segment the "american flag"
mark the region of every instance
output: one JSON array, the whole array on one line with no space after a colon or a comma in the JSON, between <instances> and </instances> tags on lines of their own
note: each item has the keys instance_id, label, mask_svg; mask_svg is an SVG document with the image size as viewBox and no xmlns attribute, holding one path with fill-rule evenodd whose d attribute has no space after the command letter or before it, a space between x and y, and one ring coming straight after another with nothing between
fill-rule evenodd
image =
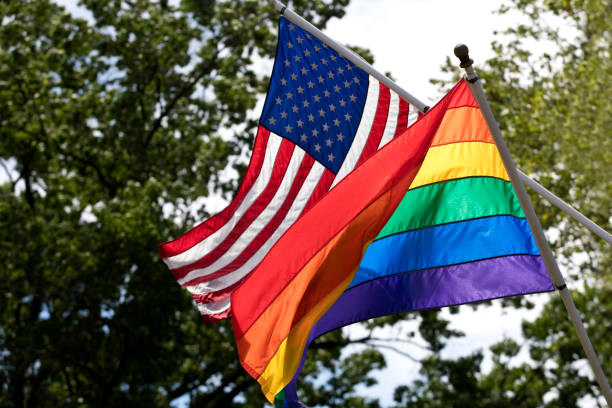
<instances>
[{"instance_id":1,"label":"american flag","mask_svg":"<svg viewBox=\"0 0 612 408\"><path fill-rule=\"evenodd\" d=\"M308 32L281 17L276 59L249 166L240 187L231 203L222 211L176 239L158 246L160 254L178 282L190 292L205 321L218 321L231 315L230 295L257 266L286 230L350 172L416 120L418 110L384 85Z\"/></svg>"}]
</instances>

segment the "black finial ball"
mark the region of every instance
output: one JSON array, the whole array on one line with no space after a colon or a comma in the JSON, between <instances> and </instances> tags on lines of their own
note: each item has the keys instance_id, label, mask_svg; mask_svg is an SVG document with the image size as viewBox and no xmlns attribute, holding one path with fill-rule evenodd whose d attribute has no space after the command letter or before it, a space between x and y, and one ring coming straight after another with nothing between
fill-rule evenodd
<instances>
[{"instance_id":1,"label":"black finial ball","mask_svg":"<svg viewBox=\"0 0 612 408\"><path fill-rule=\"evenodd\" d=\"M455 56L461 61L460 66L461 68L465 68L471 66L473 63L473 59L472 61L469 57L469 51L468 47L464 44L459 44L455 46L454 51Z\"/></svg>"}]
</instances>

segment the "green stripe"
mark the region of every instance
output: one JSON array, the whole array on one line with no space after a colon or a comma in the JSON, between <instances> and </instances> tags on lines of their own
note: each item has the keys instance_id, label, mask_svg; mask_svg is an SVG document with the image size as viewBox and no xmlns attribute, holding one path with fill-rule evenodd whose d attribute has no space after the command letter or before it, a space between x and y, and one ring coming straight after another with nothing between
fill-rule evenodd
<instances>
[{"instance_id":1,"label":"green stripe","mask_svg":"<svg viewBox=\"0 0 612 408\"><path fill-rule=\"evenodd\" d=\"M513 215L524 219L524 215L510 182L500 179L488 177L471 177L432 184L408 191L396 210L376 239L403 232L432 226L482 217L498 215Z\"/></svg>"}]
</instances>

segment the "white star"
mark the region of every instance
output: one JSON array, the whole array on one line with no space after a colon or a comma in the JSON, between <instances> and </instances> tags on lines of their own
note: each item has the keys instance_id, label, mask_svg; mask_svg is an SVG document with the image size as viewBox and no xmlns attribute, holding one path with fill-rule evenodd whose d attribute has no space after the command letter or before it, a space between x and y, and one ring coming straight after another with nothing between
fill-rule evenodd
<instances>
[{"instance_id":1,"label":"white star","mask_svg":"<svg viewBox=\"0 0 612 408\"><path fill-rule=\"evenodd\" d=\"M329 110L332 112L334 112L336 108L333 104L330 104L329 106Z\"/></svg>"},{"instance_id":2,"label":"white star","mask_svg":"<svg viewBox=\"0 0 612 408\"><path fill-rule=\"evenodd\" d=\"M291 133L292 129L293 129L291 125L288 124L285 128L288 133Z\"/></svg>"},{"instance_id":3,"label":"white star","mask_svg":"<svg viewBox=\"0 0 612 408\"><path fill-rule=\"evenodd\" d=\"M304 90L301 86L297 88L299 94L301 94L305 91Z\"/></svg>"},{"instance_id":4,"label":"white star","mask_svg":"<svg viewBox=\"0 0 612 408\"><path fill-rule=\"evenodd\" d=\"M324 65L327 65L328 62L327 61L325 58L322 58L321 61Z\"/></svg>"},{"instance_id":5,"label":"white star","mask_svg":"<svg viewBox=\"0 0 612 408\"><path fill-rule=\"evenodd\" d=\"M336 92L340 92L341 88L337 85L336 86L335 84L334 89Z\"/></svg>"},{"instance_id":6,"label":"white star","mask_svg":"<svg viewBox=\"0 0 612 408\"><path fill-rule=\"evenodd\" d=\"M330 56L330 58L333 62L334 61L337 59L333 54Z\"/></svg>"},{"instance_id":7,"label":"white star","mask_svg":"<svg viewBox=\"0 0 612 408\"><path fill-rule=\"evenodd\" d=\"M352 94L350 97L351 101L354 102L355 102L357 98Z\"/></svg>"},{"instance_id":8,"label":"white star","mask_svg":"<svg viewBox=\"0 0 612 408\"><path fill-rule=\"evenodd\" d=\"M336 157L332 154L329 154L328 156L328 160L331 162L333 162L335 158Z\"/></svg>"},{"instance_id":9,"label":"white star","mask_svg":"<svg viewBox=\"0 0 612 408\"><path fill-rule=\"evenodd\" d=\"M314 83L311 81L310 80L307 84L309 88L314 88Z\"/></svg>"},{"instance_id":10,"label":"white star","mask_svg":"<svg viewBox=\"0 0 612 408\"><path fill-rule=\"evenodd\" d=\"M343 107L347 104L346 103L342 98L339 102L340 106Z\"/></svg>"},{"instance_id":11,"label":"white star","mask_svg":"<svg viewBox=\"0 0 612 408\"><path fill-rule=\"evenodd\" d=\"M295 113L297 113L299 109L298 106L294 105L292 108L292 111Z\"/></svg>"},{"instance_id":12,"label":"white star","mask_svg":"<svg viewBox=\"0 0 612 408\"><path fill-rule=\"evenodd\" d=\"M319 52L318 51L321 49L317 46L314 46L315 51Z\"/></svg>"},{"instance_id":13,"label":"white star","mask_svg":"<svg viewBox=\"0 0 612 408\"><path fill-rule=\"evenodd\" d=\"M360 81L358 77L354 77L354 82L358 84L360 83Z\"/></svg>"},{"instance_id":14,"label":"white star","mask_svg":"<svg viewBox=\"0 0 612 408\"><path fill-rule=\"evenodd\" d=\"M298 127L302 127L304 122L300 120L298 120L297 123Z\"/></svg>"},{"instance_id":15,"label":"white star","mask_svg":"<svg viewBox=\"0 0 612 408\"><path fill-rule=\"evenodd\" d=\"M283 111L282 113L281 111L281 117L284 119L288 118L287 117L287 113Z\"/></svg>"},{"instance_id":16,"label":"white star","mask_svg":"<svg viewBox=\"0 0 612 408\"><path fill-rule=\"evenodd\" d=\"M293 80L297 80L297 76L294 72L293 74L292 72L291 77Z\"/></svg>"},{"instance_id":17,"label":"white star","mask_svg":"<svg viewBox=\"0 0 612 408\"><path fill-rule=\"evenodd\" d=\"M301 70L301 73L304 75L306 75L308 71L307 69L303 67Z\"/></svg>"},{"instance_id":18,"label":"white star","mask_svg":"<svg viewBox=\"0 0 612 408\"><path fill-rule=\"evenodd\" d=\"M340 67L338 67L338 73L341 74L345 71Z\"/></svg>"},{"instance_id":19,"label":"white star","mask_svg":"<svg viewBox=\"0 0 612 408\"><path fill-rule=\"evenodd\" d=\"M314 122L314 116L311 114L308 115L308 120L312 122Z\"/></svg>"},{"instance_id":20,"label":"white star","mask_svg":"<svg viewBox=\"0 0 612 408\"><path fill-rule=\"evenodd\" d=\"M293 48L293 44L290 42L287 43L288 48L291 48L289 49Z\"/></svg>"},{"instance_id":21,"label":"white star","mask_svg":"<svg viewBox=\"0 0 612 408\"><path fill-rule=\"evenodd\" d=\"M302 134L300 137L301 141L303 142L307 142L307 138L306 134Z\"/></svg>"},{"instance_id":22,"label":"white star","mask_svg":"<svg viewBox=\"0 0 612 408\"><path fill-rule=\"evenodd\" d=\"M325 116L325 112L322 108L321 110L320 108L319 113L321 117Z\"/></svg>"},{"instance_id":23,"label":"white star","mask_svg":"<svg viewBox=\"0 0 612 408\"><path fill-rule=\"evenodd\" d=\"M284 62L285 66L289 67L291 64L289 60L285 60Z\"/></svg>"},{"instance_id":24,"label":"white star","mask_svg":"<svg viewBox=\"0 0 612 408\"><path fill-rule=\"evenodd\" d=\"M324 81L323 77L321 76L318 77L318 82L321 83L325 82Z\"/></svg>"},{"instance_id":25,"label":"white star","mask_svg":"<svg viewBox=\"0 0 612 408\"><path fill-rule=\"evenodd\" d=\"M300 61L301 59L301 57L297 55L295 57L294 55L294 60L296 61Z\"/></svg>"},{"instance_id":26,"label":"white star","mask_svg":"<svg viewBox=\"0 0 612 408\"><path fill-rule=\"evenodd\" d=\"M350 121L351 117L351 115L347 113L347 114L344 115L345 119L348 121Z\"/></svg>"},{"instance_id":27,"label":"white star","mask_svg":"<svg viewBox=\"0 0 612 408\"><path fill-rule=\"evenodd\" d=\"M316 152L319 152L321 148L321 147L317 142L314 147Z\"/></svg>"},{"instance_id":28,"label":"white star","mask_svg":"<svg viewBox=\"0 0 612 408\"><path fill-rule=\"evenodd\" d=\"M337 137L339 141L343 141L344 139L344 135L340 133L340 134L337 135Z\"/></svg>"},{"instance_id":29,"label":"white star","mask_svg":"<svg viewBox=\"0 0 612 408\"><path fill-rule=\"evenodd\" d=\"M297 40L297 42L301 44L303 41L304 40L300 37L298 37Z\"/></svg>"},{"instance_id":30,"label":"white star","mask_svg":"<svg viewBox=\"0 0 612 408\"><path fill-rule=\"evenodd\" d=\"M305 107L309 107L309 105L310 105L308 101L304 100L303 102L303 106Z\"/></svg>"},{"instance_id":31,"label":"white star","mask_svg":"<svg viewBox=\"0 0 612 408\"><path fill-rule=\"evenodd\" d=\"M350 83L348 81L344 81L344 84L346 88L350 87Z\"/></svg>"},{"instance_id":32,"label":"white star","mask_svg":"<svg viewBox=\"0 0 612 408\"><path fill-rule=\"evenodd\" d=\"M322 125L324 131L328 131L329 129L329 127L327 123L325 123L324 125L323 123L323 127Z\"/></svg>"},{"instance_id":33,"label":"white star","mask_svg":"<svg viewBox=\"0 0 612 408\"><path fill-rule=\"evenodd\" d=\"M333 123L334 123L335 126L339 127L340 125L340 121L338 119L334 119Z\"/></svg>"},{"instance_id":34,"label":"white star","mask_svg":"<svg viewBox=\"0 0 612 408\"><path fill-rule=\"evenodd\" d=\"M304 35L309 39L313 38L307 33Z\"/></svg>"},{"instance_id":35,"label":"white star","mask_svg":"<svg viewBox=\"0 0 612 408\"><path fill-rule=\"evenodd\" d=\"M310 56L311 52L309 50L305 50L304 53L306 56Z\"/></svg>"},{"instance_id":36,"label":"white star","mask_svg":"<svg viewBox=\"0 0 612 408\"><path fill-rule=\"evenodd\" d=\"M289 24L289 26L290 30L294 30L295 28L295 26L291 24Z\"/></svg>"},{"instance_id":37,"label":"white star","mask_svg":"<svg viewBox=\"0 0 612 408\"><path fill-rule=\"evenodd\" d=\"M334 76L333 72L330 71L328 74L328 77L332 79L334 78Z\"/></svg>"},{"instance_id":38,"label":"white star","mask_svg":"<svg viewBox=\"0 0 612 408\"><path fill-rule=\"evenodd\" d=\"M326 90L325 89L324 94L327 98L328 97L332 94L328 91Z\"/></svg>"},{"instance_id":39,"label":"white star","mask_svg":"<svg viewBox=\"0 0 612 408\"><path fill-rule=\"evenodd\" d=\"M347 70L351 71L353 69L352 65L347 64L346 67Z\"/></svg>"},{"instance_id":40,"label":"white star","mask_svg":"<svg viewBox=\"0 0 612 408\"><path fill-rule=\"evenodd\" d=\"M312 135L316 137L318 136L318 131L315 129L312 130Z\"/></svg>"},{"instance_id":41,"label":"white star","mask_svg":"<svg viewBox=\"0 0 612 408\"><path fill-rule=\"evenodd\" d=\"M282 104L282 99L280 97L276 97L276 104Z\"/></svg>"},{"instance_id":42,"label":"white star","mask_svg":"<svg viewBox=\"0 0 612 408\"><path fill-rule=\"evenodd\" d=\"M293 95L291 92L288 92L286 95L288 99L292 99Z\"/></svg>"},{"instance_id":43,"label":"white star","mask_svg":"<svg viewBox=\"0 0 612 408\"><path fill-rule=\"evenodd\" d=\"M276 120L272 117L269 118L269 123L273 125L277 124L276 123Z\"/></svg>"},{"instance_id":44,"label":"white star","mask_svg":"<svg viewBox=\"0 0 612 408\"><path fill-rule=\"evenodd\" d=\"M317 64L313 62L312 64L311 62L311 67L313 70L318 68L318 65Z\"/></svg>"},{"instance_id":45,"label":"white star","mask_svg":"<svg viewBox=\"0 0 612 408\"><path fill-rule=\"evenodd\" d=\"M314 95L313 98L316 102L319 102L320 101L320 97L318 95Z\"/></svg>"},{"instance_id":46,"label":"white star","mask_svg":"<svg viewBox=\"0 0 612 408\"><path fill-rule=\"evenodd\" d=\"M281 84L284 85L288 84L287 83L286 79L282 78L281 80Z\"/></svg>"},{"instance_id":47,"label":"white star","mask_svg":"<svg viewBox=\"0 0 612 408\"><path fill-rule=\"evenodd\" d=\"M326 140L326 145L329 147L333 146L332 145L332 141L329 139Z\"/></svg>"}]
</instances>

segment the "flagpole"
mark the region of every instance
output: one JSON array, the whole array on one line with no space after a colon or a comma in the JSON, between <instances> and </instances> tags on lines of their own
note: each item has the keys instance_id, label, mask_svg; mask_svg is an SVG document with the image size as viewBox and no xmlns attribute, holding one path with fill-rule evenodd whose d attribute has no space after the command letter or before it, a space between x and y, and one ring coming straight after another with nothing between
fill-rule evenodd
<instances>
[{"instance_id":1,"label":"flagpole","mask_svg":"<svg viewBox=\"0 0 612 408\"><path fill-rule=\"evenodd\" d=\"M597 235L609 244L612 245L612 235L561 199L544 187L517 169L518 174L523 183L525 184L547 200L552 204L569 215L592 232Z\"/></svg>"},{"instance_id":2,"label":"flagpole","mask_svg":"<svg viewBox=\"0 0 612 408\"><path fill-rule=\"evenodd\" d=\"M345 46L337 42L322 32L302 17L284 5L278 0L268 0L278 11L290 21L312 34L335 50L341 55L394 91L405 100L417 107L420 112L426 112L430 107L400 87L393 81L383 74L378 71L361 57L357 54Z\"/></svg>"},{"instance_id":3,"label":"flagpole","mask_svg":"<svg viewBox=\"0 0 612 408\"><path fill-rule=\"evenodd\" d=\"M591 343L570 293L553 255L523 184L520 176L489 105L478 77L472 67L473 62L469 57L467 45L456 45L454 52L461 62L460 67L465 69L467 83L482 112L492 136L499 151L501 158L528 222L548 273L555 287L558 291L584 351L605 399L610 407L612 407L612 390L609 385L594 349Z\"/></svg>"}]
</instances>

